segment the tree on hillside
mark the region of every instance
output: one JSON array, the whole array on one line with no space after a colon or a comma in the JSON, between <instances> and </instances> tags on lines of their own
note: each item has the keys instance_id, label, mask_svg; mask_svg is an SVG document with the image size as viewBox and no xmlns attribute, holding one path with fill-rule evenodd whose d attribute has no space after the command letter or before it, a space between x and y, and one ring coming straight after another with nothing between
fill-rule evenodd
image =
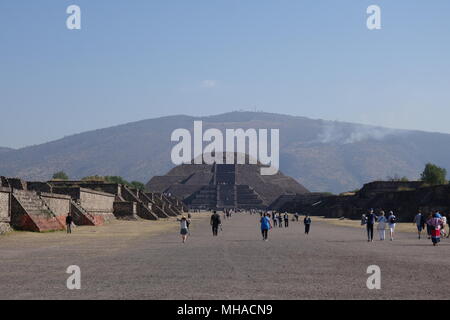
<instances>
[{"instance_id":1,"label":"tree on hillside","mask_svg":"<svg viewBox=\"0 0 450 320\"><path fill-rule=\"evenodd\" d=\"M105 176L105 178L106 182L115 183L125 185L130 185L130 183L126 180L120 176Z\"/></svg>"},{"instance_id":2,"label":"tree on hillside","mask_svg":"<svg viewBox=\"0 0 450 320\"><path fill-rule=\"evenodd\" d=\"M69 178L67 174L63 171L59 171L59 172L54 173L52 177L53 180L69 180Z\"/></svg>"},{"instance_id":3,"label":"tree on hillside","mask_svg":"<svg viewBox=\"0 0 450 320\"><path fill-rule=\"evenodd\" d=\"M427 163L429 164L426 164L425 168L421 175L421 180L428 184L433 185L440 185L445 184L447 183L446 178L446 176L447 172L445 168L441 168L431 163Z\"/></svg>"},{"instance_id":4,"label":"tree on hillside","mask_svg":"<svg viewBox=\"0 0 450 320\"><path fill-rule=\"evenodd\" d=\"M93 176L88 176L81 179L83 181L97 181L104 182L106 181L104 177L102 176L95 175Z\"/></svg>"},{"instance_id":5,"label":"tree on hillside","mask_svg":"<svg viewBox=\"0 0 450 320\"><path fill-rule=\"evenodd\" d=\"M133 181L129 184L134 188L135 188L139 190L145 190L145 185L141 182L137 181Z\"/></svg>"},{"instance_id":6,"label":"tree on hillside","mask_svg":"<svg viewBox=\"0 0 450 320\"><path fill-rule=\"evenodd\" d=\"M388 176L387 179L388 181L395 182L408 182L409 180L406 176L400 177L400 176L396 174L396 175L392 176L394 177Z\"/></svg>"},{"instance_id":7,"label":"tree on hillside","mask_svg":"<svg viewBox=\"0 0 450 320\"><path fill-rule=\"evenodd\" d=\"M109 183L113 183L120 184L134 188L141 190L145 190L145 185L142 183L138 181L132 181L131 183L124 179L123 177L119 176L103 176L96 175L92 176L89 176L82 179L84 181L96 181Z\"/></svg>"}]
</instances>

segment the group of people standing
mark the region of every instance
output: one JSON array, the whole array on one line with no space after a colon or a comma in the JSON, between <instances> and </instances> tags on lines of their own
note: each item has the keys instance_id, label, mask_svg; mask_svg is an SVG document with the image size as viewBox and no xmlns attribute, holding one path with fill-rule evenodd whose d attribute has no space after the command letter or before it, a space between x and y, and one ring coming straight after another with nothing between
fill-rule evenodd
<instances>
[{"instance_id":1,"label":"group of people standing","mask_svg":"<svg viewBox=\"0 0 450 320\"><path fill-rule=\"evenodd\" d=\"M286 213L283 214L275 212L270 213L268 212L260 212L261 217L260 221L262 236L264 241L268 241L268 235L269 231L278 225L280 229L284 226L285 228L289 227L289 215ZM182 238L182 242L185 243L190 233L191 218L191 214L188 214L188 217L182 216L181 219L177 219L180 223L180 233ZM212 230L213 236L217 237L220 230L222 230L222 221L221 216L216 212L218 211L214 211L210 218L210 223ZM307 214L303 220L305 228L305 234L309 234L312 221L310 217ZM299 222L299 214L295 212L293 221ZM230 218L232 213L228 211L223 213L225 217ZM272 216L273 218L274 224L272 224ZM255 212L251 212L251 215L256 213Z\"/></svg>"},{"instance_id":2,"label":"group of people standing","mask_svg":"<svg viewBox=\"0 0 450 320\"><path fill-rule=\"evenodd\" d=\"M283 226L283 220L285 228L289 227L289 217L288 213L280 214L282 213L273 212L271 213L267 212L265 213L261 213L261 217L260 221L261 229L262 236L264 241L268 241L268 235L269 231L278 225L281 229ZM310 228L312 222L310 216L305 216L304 220L305 230L305 234L309 234ZM299 214L295 212L294 217L298 223ZM273 225L271 221L271 220L273 220Z\"/></svg>"},{"instance_id":3,"label":"group of people standing","mask_svg":"<svg viewBox=\"0 0 450 320\"><path fill-rule=\"evenodd\" d=\"M433 214L429 214L426 218L420 211L415 217L414 220L414 224L416 225L418 232L418 238L421 239L421 233L425 228L427 232L428 239L431 239L434 246L438 245L441 239L441 236L449 238L450 234L446 232L445 227L448 223L450 231L450 222L448 218L444 215L437 211Z\"/></svg>"},{"instance_id":4,"label":"group of people standing","mask_svg":"<svg viewBox=\"0 0 450 320\"><path fill-rule=\"evenodd\" d=\"M366 225L368 241L373 243L375 224L377 224L376 229L378 230L380 241L385 240L385 235L386 229L389 229L390 236L390 240L394 241L394 234L397 222L397 218L391 210L387 216L384 211L380 211L378 215L375 214L373 209L371 209L368 214L362 216L361 225ZM426 218L420 211L415 217L413 223L416 225L418 233L418 238L421 239L422 230L426 229L428 238L432 240L433 245L435 246L440 242L441 236L450 236L450 231L448 234L445 229L445 225L450 223L445 215L441 215L438 211L433 214L429 214Z\"/></svg>"},{"instance_id":5,"label":"group of people standing","mask_svg":"<svg viewBox=\"0 0 450 320\"><path fill-rule=\"evenodd\" d=\"M284 222L284 227L287 228L289 227L289 215L285 212L284 214L273 212L272 211L271 217L272 215L273 225L274 227L279 226L279 228L282 228L283 226L283 220Z\"/></svg>"}]
</instances>

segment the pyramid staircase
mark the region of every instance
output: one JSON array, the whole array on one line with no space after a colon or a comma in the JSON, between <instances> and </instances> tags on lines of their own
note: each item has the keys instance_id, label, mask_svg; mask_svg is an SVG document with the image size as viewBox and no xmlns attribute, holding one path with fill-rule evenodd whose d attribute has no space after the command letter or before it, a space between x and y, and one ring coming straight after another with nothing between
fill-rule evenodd
<instances>
[{"instance_id":1,"label":"pyramid staircase","mask_svg":"<svg viewBox=\"0 0 450 320\"><path fill-rule=\"evenodd\" d=\"M151 211L155 213L158 217L159 218L167 218L170 216L169 215L164 208L163 208L154 202L146 193L139 191L138 194L140 200L149 208L151 208Z\"/></svg>"},{"instance_id":2,"label":"pyramid staircase","mask_svg":"<svg viewBox=\"0 0 450 320\"><path fill-rule=\"evenodd\" d=\"M11 223L16 229L30 231L41 232L48 231L63 230L65 227L58 219L36 192L30 191L18 190L14 189L12 196L12 212L14 213L11 219Z\"/></svg>"},{"instance_id":3,"label":"pyramid staircase","mask_svg":"<svg viewBox=\"0 0 450 320\"><path fill-rule=\"evenodd\" d=\"M131 189L124 185L122 187L122 197L127 201L136 202L137 204L137 214L140 218L148 220L158 220L158 215L153 212L150 208L148 204L149 203L145 204L141 199L139 199L138 195L134 193Z\"/></svg>"}]
</instances>

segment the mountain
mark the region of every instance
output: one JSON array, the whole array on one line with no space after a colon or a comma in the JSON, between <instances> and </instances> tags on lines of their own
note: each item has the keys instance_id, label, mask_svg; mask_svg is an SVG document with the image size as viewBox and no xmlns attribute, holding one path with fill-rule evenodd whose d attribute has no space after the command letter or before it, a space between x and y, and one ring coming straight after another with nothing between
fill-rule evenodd
<instances>
[{"instance_id":1,"label":"mountain","mask_svg":"<svg viewBox=\"0 0 450 320\"><path fill-rule=\"evenodd\" d=\"M175 143L170 141L172 130L179 128L185 128L193 132L193 120L203 120L204 131L208 128L217 128L223 130L227 128L280 128L280 171L294 178L311 191L321 191L340 192L359 188L363 183L396 175L416 179L426 163L431 162L450 169L450 134L445 134L391 129L357 124L310 119L303 117L257 112L233 112L209 117L172 116L146 120L78 134L48 143L0 153L0 175L21 177L30 180L48 180L55 171L63 170L73 179L94 175L119 175L128 180L148 181L152 176L166 174L173 166L170 156L171 150Z\"/></svg>"},{"instance_id":2,"label":"mountain","mask_svg":"<svg viewBox=\"0 0 450 320\"><path fill-rule=\"evenodd\" d=\"M5 153L13 150L15 149L4 147L0 147L0 154L3 153Z\"/></svg>"}]
</instances>

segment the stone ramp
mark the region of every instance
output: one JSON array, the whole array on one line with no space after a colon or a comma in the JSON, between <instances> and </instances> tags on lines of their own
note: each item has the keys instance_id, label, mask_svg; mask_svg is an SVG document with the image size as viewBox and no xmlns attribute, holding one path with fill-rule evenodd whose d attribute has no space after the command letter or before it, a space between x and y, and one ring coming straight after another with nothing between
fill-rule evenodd
<instances>
[{"instance_id":1,"label":"stone ramp","mask_svg":"<svg viewBox=\"0 0 450 320\"><path fill-rule=\"evenodd\" d=\"M126 186L122 186L122 195L125 200L128 201L136 202L137 204L137 214L140 218L148 220L158 220L158 216L146 205L139 198L134 192L127 187Z\"/></svg>"},{"instance_id":2,"label":"stone ramp","mask_svg":"<svg viewBox=\"0 0 450 320\"><path fill-rule=\"evenodd\" d=\"M65 229L64 225L58 220L56 216L48 207L36 192L20 190L14 190L12 196L12 210L11 225L18 230L22 230L39 232L61 230Z\"/></svg>"},{"instance_id":3,"label":"stone ramp","mask_svg":"<svg viewBox=\"0 0 450 320\"><path fill-rule=\"evenodd\" d=\"M71 211L74 223L77 225L83 225L94 226L101 225L105 222L104 221L98 217L94 216L90 214L79 204L72 200L71 201Z\"/></svg>"},{"instance_id":4,"label":"stone ramp","mask_svg":"<svg viewBox=\"0 0 450 320\"><path fill-rule=\"evenodd\" d=\"M159 218L168 218L169 216L168 212L165 210L151 199L146 193L140 191L138 192L139 198L147 207L151 208L151 211L155 213L158 217Z\"/></svg>"}]
</instances>

